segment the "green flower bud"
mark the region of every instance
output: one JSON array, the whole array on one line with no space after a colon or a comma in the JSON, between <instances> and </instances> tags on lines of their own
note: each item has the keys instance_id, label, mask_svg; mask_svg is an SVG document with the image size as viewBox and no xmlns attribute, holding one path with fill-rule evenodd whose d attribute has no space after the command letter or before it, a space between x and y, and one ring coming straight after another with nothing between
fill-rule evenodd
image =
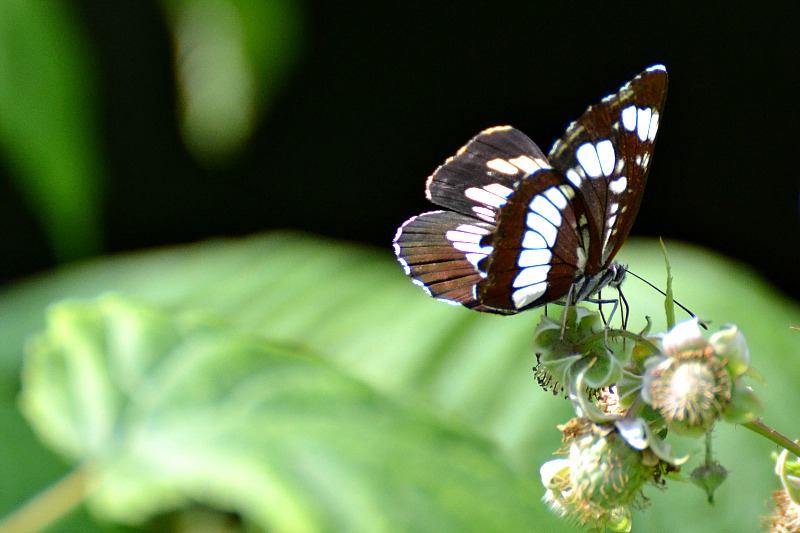
<instances>
[{"instance_id":1,"label":"green flower bud","mask_svg":"<svg viewBox=\"0 0 800 533\"><path fill-rule=\"evenodd\" d=\"M634 343L630 342L626 344L614 339L605 328L600 314L579 306L569 306L559 318L542 317L534 336L534 347L537 353L538 364L535 369L537 379L544 388L557 394L566 390L576 390L574 380L581 373L584 387L592 391L608 387L622 378L622 368L630 357L630 352Z\"/></svg>"},{"instance_id":2,"label":"green flower bud","mask_svg":"<svg viewBox=\"0 0 800 533\"><path fill-rule=\"evenodd\" d=\"M727 479L728 472L723 466L716 462L712 462L699 466L691 472L691 481L705 491L707 495L709 504L714 504L714 493L719 486Z\"/></svg>"},{"instance_id":3,"label":"green flower bud","mask_svg":"<svg viewBox=\"0 0 800 533\"><path fill-rule=\"evenodd\" d=\"M718 357L726 359L729 372L735 377L742 375L749 369L750 361L750 353L744 336L736 325L726 325L720 330L712 335L709 340L709 343Z\"/></svg>"},{"instance_id":4,"label":"green flower bud","mask_svg":"<svg viewBox=\"0 0 800 533\"><path fill-rule=\"evenodd\" d=\"M653 446L659 442L642 419L621 419L607 423L596 423L586 418L575 418L558 428L562 431L564 447L558 454L567 454L568 458L550 461L541 467L542 482L547 491L543 499L554 512L580 525L602 531L627 532L632 528L631 505L639 505L645 500L640 491L647 481L664 485L664 474L680 470L678 465L685 460L668 457L666 444L657 450Z\"/></svg>"},{"instance_id":5,"label":"green flower bud","mask_svg":"<svg viewBox=\"0 0 800 533\"><path fill-rule=\"evenodd\" d=\"M762 403L756 395L752 387L742 384L740 380L736 380L732 389L731 400L724 410L722 416L728 422L736 424L743 424L751 422L760 416L764 408Z\"/></svg>"},{"instance_id":6,"label":"green flower bud","mask_svg":"<svg viewBox=\"0 0 800 533\"><path fill-rule=\"evenodd\" d=\"M650 461L644 461L642 451L633 448L619 436L614 426L585 423L571 440L569 447L570 475L579 498L593 503L604 509L610 509L631 503L638 494L645 482L653 478L654 468Z\"/></svg>"},{"instance_id":7,"label":"green flower bud","mask_svg":"<svg viewBox=\"0 0 800 533\"><path fill-rule=\"evenodd\" d=\"M590 502L583 501L578 498L570 483L570 474L569 459L558 459L547 462L543 465L540 472L544 486L548 488L543 500L553 512L561 517L581 526L591 527L597 530L627 533L631 531L632 525L632 519L630 508L626 506L606 510L599 507Z\"/></svg>"}]
</instances>

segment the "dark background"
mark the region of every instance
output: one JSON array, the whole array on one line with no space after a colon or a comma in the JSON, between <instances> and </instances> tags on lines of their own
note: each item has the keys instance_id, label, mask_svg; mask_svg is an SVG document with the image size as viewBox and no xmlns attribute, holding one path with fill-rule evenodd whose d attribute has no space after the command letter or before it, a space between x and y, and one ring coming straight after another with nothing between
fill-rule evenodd
<instances>
[{"instance_id":1,"label":"dark background","mask_svg":"<svg viewBox=\"0 0 800 533\"><path fill-rule=\"evenodd\" d=\"M84 2L74 4L94 49L102 80L98 105L108 181L105 214L106 251L114 252L280 228L294 228L382 247L388 253L395 228L411 215L433 208L424 200L424 178L476 132L493 125L512 124L525 132L545 150L583 110L653 63L665 63L670 73L670 91L649 182L633 233L684 240L704 245L753 265L787 293L800 298L795 273L799 258L800 145L798 72L800 12L792 1L765 4L689 3L675 9L662 2L325 2L305 3L304 51L242 157L224 168L209 170L194 162L182 146L178 131L170 37L157 4L149 2ZM0 247L6 251L0 274L4 282L54 265L43 232L10 184L0 155L0 195L8 226L0 229Z\"/></svg>"}]
</instances>

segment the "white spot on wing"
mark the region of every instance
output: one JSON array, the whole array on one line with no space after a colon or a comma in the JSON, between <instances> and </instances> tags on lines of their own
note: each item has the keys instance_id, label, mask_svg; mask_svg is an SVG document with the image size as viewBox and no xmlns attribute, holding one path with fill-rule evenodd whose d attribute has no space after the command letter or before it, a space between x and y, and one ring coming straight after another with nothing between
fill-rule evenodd
<instances>
[{"instance_id":1,"label":"white spot on wing","mask_svg":"<svg viewBox=\"0 0 800 533\"><path fill-rule=\"evenodd\" d=\"M659 115L657 112L653 112L652 118L649 129L648 139L651 143L654 141L658 130L659 124Z\"/></svg>"},{"instance_id":2,"label":"white spot on wing","mask_svg":"<svg viewBox=\"0 0 800 533\"><path fill-rule=\"evenodd\" d=\"M562 217L558 209L542 195L538 195L533 198L528 207L533 211L546 219L555 226L560 226Z\"/></svg>"},{"instance_id":3,"label":"white spot on wing","mask_svg":"<svg viewBox=\"0 0 800 533\"><path fill-rule=\"evenodd\" d=\"M508 161L500 158L496 158L491 160L486 163L487 167L498 172L509 175L514 175L519 172L518 168Z\"/></svg>"},{"instance_id":4,"label":"white spot on wing","mask_svg":"<svg viewBox=\"0 0 800 533\"><path fill-rule=\"evenodd\" d=\"M609 187L612 192L616 194L621 194L627 190L627 179L625 176L621 176L614 180L609 183Z\"/></svg>"},{"instance_id":5,"label":"white spot on wing","mask_svg":"<svg viewBox=\"0 0 800 533\"><path fill-rule=\"evenodd\" d=\"M556 188L564 195L564 196L567 200L568 201L575 197L575 190L574 188L567 185L561 185Z\"/></svg>"},{"instance_id":6,"label":"white spot on wing","mask_svg":"<svg viewBox=\"0 0 800 533\"><path fill-rule=\"evenodd\" d=\"M399 245L395 243L393 247L398 260L402 267L405 274L409 276L411 275L411 270L410 266L407 261L401 255L402 251Z\"/></svg>"},{"instance_id":7,"label":"white spot on wing","mask_svg":"<svg viewBox=\"0 0 800 533\"><path fill-rule=\"evenodd\" d=\"M567 199L559 188L551 188L546 191L542 194L560 210L564 210L567 205Z\"/></svg>"},{"instance_id":8,"label":"white spot on wing","mask_svg":"<svg viewBox=\"0 0 800 533\"><path fill-rule=\"evenodd\" d=\"M448 240L455 243L479 243L482 237L480 234L469 232L461 231L459 229L455 230L448 230L445 235Z\"/></svg>"},{"instance_id":9,"label":"white spot on wing","mask_svg":"<svg viewBox=\"0 0 800 533\"><path fill-rule=\"evenodd\" d=\"M423 282L417 279L412 278L412 282L416 285L422 288L428 295L429 296L433 296L431 291L429 287Z\"/></svg>"},{"instance_id":10,"label":"white spot on wing","mask_svg":"<svg viewBox=\"0 0 800 533\"><path fill-rule=\"evenodd\" d=\"M543 249L548 247L547 243L542 235L538 232L529 230L525 232L522 243L522 247L528 249Z\"/></svg>"},{"instance_id":11,"label":"white spot on wing","mask_svg":"<svg viewBox=\"0 0 800 533\"><path fill-rule=\"evenodd\" d=\"M610 176L614 170L616 159L614 148L612 142L609 140L604 140L596 144L596 149L602 172L604 176Z\"/></svg>"},{"instance_id":12,"label":"white spot on wing","mask_svg":"<svg viewBox=\"0 0 800 533\"><path fill-rule=\"evenodd\" d=\"M492 246L480 246L481 237L488 232L482 228L471 225L459 225L456 230L449 230L445 233L445 237L450 241L454 249L464 252L466 260L470 262L473 266L477 267L478 263L494 251Z\"/></svg>"},{"instance_id":13,"label":"white spot on wing","mask_svg":"<svg viewBox=\"0 0 800 533\"><path fill-rule=\"evenodd\" d=\"M479 262L483 260L489 253L480 253L476 252L474 253L465 253L465 257L471 264L477 268ZM489 252L491 254L491 248Z\"/></svg>"},{"instance_id":14,"label":"white spot on wing","mask_svg":"<svg viewBox=\"0 0 800 533\"><path fill-rule=\"evenodd\" d=\"M474 213L475 211L476 216L480 218L489 222L495 222L495 212L492 210L482 206L473 206L472 209Z\"/></svg>"},{"instance_id":15,"label":"white spot on wing","mask_svg":"<svg viewBox=\"0 0 800 533\"><path fill-rule=\"evenodd\" d=\"M507 198L513 193L513 189L499 183L490 183L482 188L492 193L502 197Z\"/></svg>"},{"instance_id":16,"label":"white spot on wing","mask_svg":"<svg viewBox=\"0 0 800 533\"><path fill-rule=\"evenodd\" d=\"M479 235L486 235L490 233L488 229L473 225L469 224L461 224L455 229L458 231L478 234Z\"/></svg>"},{"instance_id":17,"label":"white spot on wing","mask_svg":"<svg viewBox=\"0 0 800 533\"><path fill-rule=\"evenodd\" d=\"M595 179L601 175L602 171L598 154L594 145L590 143L583 143L576 151L576 156L580 165L588 176Z\"/></svg>"},{"instance_id":18,"label":"white spot on wing","mask_svg":"<svg viewBox=\"0 0 800 533\"><path fill-rule=\"evenodd\" d=\"M549 250L545 248L546 249L527 249L522 251L519 256L517 262L518 266L522 268L540 265L549 265L552 255Z\"/></svg>"},{"instance_id":19,"label":"white spot on wing","mask_svg":"<svg viewBox=\"0 0 800 533\"><path fill-rule=\"evenodd\" d=\"M567 179L576 187L580 187L581 181L581 176L573 169L569 169L566 174Z\"/></svg>"},{"instance_id":20,"label":"white spot on wing","mask_svg":"<svg viewBox=\"0 0 800 533\"><path fill-rule=\"evenodd\" d=\"M522 269L515 278L512 284L513 288L525 287L546 281L548 273L550 269L550 265L544 265L542 266L533 266Z\"/></svg>"},{"instance_id":21,"label":"white spot on wing","mask_svg":"<svg viewBox=\"0 0 800 533\"><path fill-rule=\"evenodd\" d=\"M622 110L621 115L622 122L625 129L630 132L634 131L636 127L636 106L629 106Z\"/></svg>"},{"instance_id":22,"label":"white spot on wing","mask_svg":"<svg viewBox=\"0 0 800 533\"><path fill-rule=\"evenodd\" d=\"M530 286L519 289L512 293L512 299L516 308L518 309L526 306L538 299L546 292L547 285L544 281Z\"/></svg>"},{"instance_id":23,"label":"white spot on wing","mask_svg":"<svg viewBox=\"0 0 800 533\"><path fill-rule=\"evenodd\" d=\"M540 215L531 211L526 218L526 223L528 227L542 235L546 242L548 247L552 247L554 245L558 230L556 226Z\"/></svg>"},{"instance_id":24,"label":"white spot on wing","mask_svg":"<svg viewBox=\"0 0 800 533\"><path fill-rule=\"evenodd\" d=\"M483 246L483 247L476 243L460 241L451 241L454 248L460 251L467 253L474 253L481 254L485 256L492 252L493 248L490 246ZM448 235L448 240L450 237Z\"/></svg>"},{"instance_id":25,"label":"white spot on wing","mask_svg":"<svg viewBox=\"0 0 800 533\"><path fill-rule=\"evenodd\" d=\"M540 158L532 158L524 155L508 160L509 162L523 171L528 174L531 174L542 169L551 168L547 162Z\"/></svg>"},{"instance_id":26,"label":"white spot on wing","mask_svg":"<svg viewBox=\"0 0 800 533\"><path fill-rule=\"evenodd\" d=\"M577 247L577 257L576 268L579 272L583 272L585 268L586 262L586 253L583 247Z\"/></svg>"},{"instance_id":27,"label":"white spot on wing","mask_svg":"<svg viewBox=\"0 0 800 533\"><path fill-rule=\"evenodd\" d=\"M640 140L643 142L648 139L651 118L652 114L652 110L649 107L644 109L637 109L637 134Z\"/></svg>"},{"instance_id":28,"label":"white spot on wing","mask_svg":"<svg viewBox=\"0 0 800 533\"><path fill-rule=\"evenodd\" d=\"M492 207L498 208L506 203L506 198L498 195L484 188L470 187L465 190L465 196L471 200Z\"/></svg>"}]
</instances>

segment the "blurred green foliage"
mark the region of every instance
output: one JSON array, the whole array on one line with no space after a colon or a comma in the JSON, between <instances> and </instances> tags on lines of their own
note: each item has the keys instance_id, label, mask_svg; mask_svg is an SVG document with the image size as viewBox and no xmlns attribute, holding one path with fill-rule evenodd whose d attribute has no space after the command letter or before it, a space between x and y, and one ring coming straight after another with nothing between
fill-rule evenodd
<instances>
[{"instance_id":1,"label":"blurred green foliage","mask_svg":"<svg viewBox=\"0 0 800 533\"><path fill-rule=\"evenodd\" d=\"M162 0L174 41L175 69L178 87L182 137L186 146L198 160L208 165L221 164L237 154L247 141L257 121L269 107L276 90L301 51L301 16L298 2L291 0Z\"/></svg>"},{"instance_id":2,"label":"blurred green foliage","mask_svg":"<svg viewBox=\"0 0 800 533\"><path fill-rule=\"evenodd\" d=\"M72 5L64 0L37 2L10 0L0 3L0 154L8 163L14 186L42 225L57 260L65 261L96 254L102 250L104 235L104 192L108 178L104 164L99 98L103 92L92 45ZM173 39L176 84L182 136L187 149L200 163L217 166L233 159L246 145L259 119L269 110L276 91L302 51L302 19L300 5L294 0L164 0L160 4Z\"/></svg>"},{"instance_id":3,"label":"blurred green foliage","mask_svg":"<svg viewBox=\"0 0 800 533\"><path fill-rule=\"evenodd\" d=\"M187 512L186 499L225 511L236 510L250 524L281 530L290 523L298 530L465 531L573 530L550 515L539 501L538 467L559 447L560 435L554 426L572 416L568 403L540 390L530 369L537 361L529 346L538 313L507 317L487 316L432 301L404 277L390 254L297 234L272 234L99 260L15 285L0 293L1 438L16 443L0 450L0 464L15 466L0 480L0 514L14 509L23 499L78 464L96 464L99 479L107 481L86 500L94 516L127 521L152 517L152 513ZM797 310L748 270L692 247L669 244L676 298L715 323L735 321L748 338L754 365L770 383L757 391L767 405L766 419L792 435L800 369L793 362L800 339L788 326L796 323ZM755 529L777 482L772 472L771 445L744 430L722 424L715 432L715 455L732 473L711 509L704 494L687 484L669 483L667 491L649 490L652 506L634 516L637 531L723 531ZM644 314L653 316L656 329L664 328L663 299L644 285L629 279L624 288L633 310L631 326L644 325ZM656 281L665 274L657 242L633 240L622 252L639 274ZM47 332L29 345L23 405L40 443L15 409L24 340L47 325ZM111 291L128 296L61 304L46 314L47 305L68 298L95 298ZM691 452L700 452L697 440L685 441ZM90 518L74 513L69 523Z\"/></svg>"},{"instance_id":4,"label":"blurred green foliage","mask_svg":"<svg viewBox=\"0 0 800 533\"><path fill-rule=\"evenodd\" d=\"M80 29L70 5L63 1L33 2L10 0L0 3L0 148L9 165L15 185L41 223L50 240L55 256L62 261L97 253L101 248L103 171L95 102L98 95L96 73L89 44Z\"/></svg>"},{"instance_id":5,"label":"blurred green foliage","mask_svg":"<svg viewBox=\"0 0 800 533\"><path fill-rule=\"evenodd\" d=\"M405 278L389 254L297 234L275 234L95 260L27 280L0 293L0 517L80 465L89 466L99 484L81 506L49 529L53 531L120 531L167 528L168 517L197 517L197 505L240 515L249 525L281 531L571 531L539 503L538 467L560 446L556 425L571 416L570 405L539 390L529 369L537 362L530 348L537 312L514 317L483 316L429 300ZM102 250L105 173L96 98L102 93L91 45L68 1L0 1L0 149L20 194L40 220L60 261L92 255ZM161 6L174 40L176 87L182 134L187 149L204 165L221 165L239 152L303 49L303 20L298 2L290 0L162 0ZM787 328L798 323L798 310L748 270L694 248L669 245L677 299L708 320L737 323L749 340L754 365L768 380L762 391L767 419L794 438L800 369L795 363L800 334ZM662 492L650 491L653 506L635 517L637 531L723 531L755 529L775 482L766 442L724 425L715 432L717 457L733 472L710 510L702 493L677 484ZM656 242L629 242L620 256L649 280L663 279L663 261ZM632 279L624 287L633 309L633 329L649 314L664 329L662 299Z\"/></svg>"}]
</instances>

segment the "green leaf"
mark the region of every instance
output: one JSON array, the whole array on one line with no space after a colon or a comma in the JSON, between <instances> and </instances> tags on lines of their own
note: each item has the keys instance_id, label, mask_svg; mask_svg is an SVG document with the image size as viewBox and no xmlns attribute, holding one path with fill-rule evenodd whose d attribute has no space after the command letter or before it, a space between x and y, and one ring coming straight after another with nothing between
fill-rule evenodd
<instances>
[{"instance_id":1,"label":"green leaf","mask_svg":"<svg viewBox=\"0 0 800 533\"><path fill-rule=\"evenodd\" d=\"M0 147L11 168L11 176L20 192L40 220L58 259L67 260L96 253L101 248L101 167L94 110L96 105L94 72L88 46L69 5L63 1L34 2L12 0L0 2L0 130Z\"/></svg>"},{"instance_id":2,"label":"green leaf","mask_svg":"<svg viewBox=\"0 0 800 533\"><path fill-rule=\"evenodd\" d=\"M668 253L665 245L663 239L659 239L659 242L664 258L666 274L666 283L664 304L668 329L672 329L676 325L675 312L675 307L672 287L673 279L670 266Z\"/></svg>"},{"instance_id":3,"label":"green leaf","mask_svg":"<svg viewBox=\"0 0 800 533\"><path fill-rule=\"evenodd\" d=\"M29 345L20 404L32 425L52 447L85 467L94 479L88 501L102 519L134 523L192 502L237 512L265 530L290 531L450 531L522 530L537 518L529 503L539 491L534 479L518 476L487 441L464 428L444 422L418 406L394 401L319 359L220 327L194 321L174 321L154 308L110 295L91 302L70 301L56 305L48 312L48 329Z\"/></svg>"},{"instance_id":4,"label":"green leaf","mask_svg":"<svg viewBox=\"0 0 800 533\"><path fill-rule=\"evenodd\" d=\"M237 154L249 139L257 121L269 107L290 68L299 56L301 36L300 6L296 0L163 0L162 4L175 41L175 68L179 93L182 135L189 150L200 160L208 164L217 164Z\"/></svg>"},{"instance_id":5,"label":"green leaf","mask_svg":"<svg viewBox=\"0 0 800 533\"><path fill-rule=\"evenodd\" d=\"M10 402L16 389L23 342L28 334L44 328L44 308L63 298L91 298L111 290L135 296L168 311L172 319L224 321L229 329L271 340L291 351L316 354L345 379L360 383L385 400L431 416L486 438L519 478L536 481L538 469L559 446L560 433L554 428L572 415L570 404L540 391L530 371L536 360L530 345L538 315L536 310L512 317L487 316L433 301L407 280L388 249L379 251L305 235L281 233L236 240L222 240L165 250L111 257L64 269L6 288L0 296L0 400ZM800 334L787 328L797 324L798 306L785 299L750 270L698 248L668 242L675 298L706 320L735 323L746 337L752 364L765 377L768 387L756 384L757 394L764 402L766 420L792 437L794 414L787 406L800 405L800 368L797 364ZM714 433L716 458L732 471L730 478L717 495L717 506L710 512L702 495L673 483L667 491L648 491L651 506L634 514L635 529L645 531L674 530L695 531L700 523L705 531L755 530L775 481L768 455L771 445L740 428L720 423ZM631 306L630 329L644 327L646 314L653 317L653 332L666 330L662 296L630 277L622 287ZM629 240L619 256L636 273L656 282L664 277L664 263L657 242ZM53 480L64 473L45 449L30 443L23 449L0 447L0 454L13 454L19 476L43 476L37 465L50 465ZM537 514L533 526L526 524L524 530L571 531L569 526L552 520L538 500L544 490L522 484L519 499ZM7 511L20 502L6 495L18 493L11 480L0 478L0 509ZM486 507L504 509L502 499L486 496ZM455 467L444 453L436 453L441 463Z\"/></svg>"}]
</instances>

